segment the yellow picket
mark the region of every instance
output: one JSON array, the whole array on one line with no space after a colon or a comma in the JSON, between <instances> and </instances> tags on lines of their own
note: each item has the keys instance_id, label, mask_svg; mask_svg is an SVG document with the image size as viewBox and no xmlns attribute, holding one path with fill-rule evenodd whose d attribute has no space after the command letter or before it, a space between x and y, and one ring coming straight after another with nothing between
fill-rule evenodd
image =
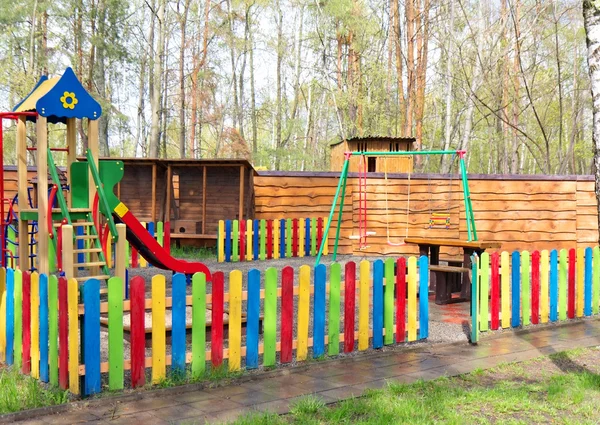
<instances>
[{"instance_id":1,"label":"yellow picket","mask_svg":"<svg viewBox=\"0 0 600 425\"><path fill-rule=\"evenodd\" d=\"M218 243L217 241L218 248L218 262L224 262L225 260L225 235L224 222L223 220L219 220L218 225Z\"/></svg>"},{"instance_id":2,"label":"yellow picket","mask_svg":"<svg viewBox=\"0 0 600 425\"><path fill-rule=\"evenodd\" d=\"M306 360L307 356L308 338L309 315L310 295L310 276L311 268L307 265L302 265L299 270L299 287L298 310L298 324L297 349L296 356L298 361Z\"/></svg>"},{"instance_id":3,"label":"yellow picket","mask_svg":"<svg viewBox=\"0 0 600 425\"><path fill-rule=\"evenodd\" d=\"M370 262L366 260L360 261L359 276L359 331L358 350L364 350L368 349L369 343L369 314L370 300L369 296L370 288L369 289L370 281Z\"/></svg>"},{"instance_id":4,"label":"yellow picket","mask_svg":"<svg viewBox=\"0 0 600 425\"><path fill-rule=\"evenodd\" d=\"M417 340L417 257L409 257L408 262L408 338L408 342Z\"/></svg>"},{"instance_id":5,"label":"yellow picket","mask_svg":"<svg viewBox=\"0 0 600 425\"><path fill-rule=\"evenodd\" d=\"M229 361L228 363L230 371L236 371L240 369L241 365L241 326L242 304L242 272L238 270L233 270L229 276L229 288L230 292L229 303Z\"/></svg>"},{"instance_id":6,"label":"yellow picket","mask_svg":"<svg viewBox=\"0 0 600 425\"><path fill-rule=\"evenodd\" d=\"M152 383L158 383L166 377L166 345L165 322L165 306L166 284L164 275L155 275L152 279Z\"/></svg>"},{"instance_id":7,"label":"yellow picket","mask_svg":"<svg viewBox=\"0 0 600 425\"><path fill-rule=\"evenodd\" d=\"M253 261L253 243L252 245L253 237L253 220L249 219L246 222L246 261Z\"/></svg>"},{"instance_id":8,"label":"yellow picket","mask_svg":"<svg viewBox=\"0 0 600 425\"><path fill-rule=\"evenodd\" d=\"M577 280L576 284L577 288L577 295L576 313L577 317L583 317L584 309L584 276L585 264L584 255L585 251L584 248L577 248L577 259L576 263L577 269Z\"/></svg>"}]
</instances>

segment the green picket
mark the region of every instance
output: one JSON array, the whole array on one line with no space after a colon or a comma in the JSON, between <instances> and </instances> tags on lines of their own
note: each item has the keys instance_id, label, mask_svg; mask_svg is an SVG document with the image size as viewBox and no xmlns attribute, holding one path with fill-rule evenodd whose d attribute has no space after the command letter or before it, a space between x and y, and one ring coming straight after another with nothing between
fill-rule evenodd
<instances>
[{"instance_id":1,"label":"green picket","mask_svg":"<svg viewBox=\"0 0 600 425\"><path fill-rule=\"evenodd\" d=\"M329 318L328 333L329 337L328 346L328 354L332 356L340 354L339 353L340 314L340 295L341 273L341 265L338 263L332 263L330 270L330 284L329 307Z\"/></svg>"},{"instance_id":2,"label":"green picket","mask_svg":"<svg viewBox=\"0 0 600 425\"><path fill-rule=\"evenodd\" d=\"M164 243L164 226L162 221L160 221L156 223L156 235L157 241L161 247Z\"/></svg>"},{"instance_id":3,"label":"green picket","mask_svg":"<svg viewBox=\"0 0 600 425\"><path fill-rule=\"evenodd\" d=\"M592 313L597 315L599 311L600 293L600 247L597 246L593 248L593 265L592 284L593 288L592 303Z\"/></svg>"},{"instance_id":4,"label":"green picket","mask_svg":"<svg viewBox=\"0 0 600 425\"><path fill-rule=\"evenodd\" d=\"M292 256L292 219L288 218L286 221L286 258L291 258Z\"/></svg>"},{"instance_id":5,"label":"green picket","mask_svg":"<svg viewBox=\"0 0 600 425\"><path fill-rule=\"evenodd\" d=\"M22 279L22 272L19 270L14 270L14 291L15 295L14 314L14 363L16 370L21 369L22 363L22 304L23 300Z\"/></svg>"},{"instance_id":6,"label":"green picket","mask_svg":"<svg viewBox=\"0 0 600 425\"><path fill-rule=\"evenodd\" d=\"M567 320L567 270L568 272L567 263L567 256L568 254L566 249L560 249L559 270L559 320Z\"/></svg>"},{"instance_id":7,"label":"green picket","mask_svg":"<svg viewBox=\"0 0 600 425\"><path fill-rule=\"evenodd\" d=\"M193 378L199 378L205 373L205 361L206 317L206 277L204 273L195 273L192 278L192 354L191 369Z\"/></svg>"},{"instance_id":8,"label":"green picket","mask_svg":"<svg viewBox=\"0 0 600 425\"><path fill-rule=\"evenodd\" d=\"M521 292L522 318L522 322L523 326L529 325L531 322L531 293L530 270L530 253L527 251L522 251L521 256Z\"/></svg>"},{"instance_id":9,"label":"green picket","mask_svg":"<svg viewBox=\"0 0 600 425\"><path fill-rule=\"evenodd\" d=\"M489 328L489 305L488 301L489 295L489 253L485 252L481 254L480 265L480 312L480 331L487 331Z\"/></svg>"},{"instance_id":10,"label":"green picket","mask_svg":"<svg viewBox=\"0 0 600 425\"><path fill-rule=\"evenodd\" d=\"M317 231L317 219L312 217L311 222L311 256L315 256L316 255L316 251Z\"/></svg>"},{"instance_id":11,"label":"green picket","mask_svg":"<svg viewBox=\"0 0 600 425\"><path fill-rule=\"evenodd\" d=\"M266 222L263 218L260 221L260 242L259 259L261 260L265 260L266 256Z\"/></svg>"},{"instance_id":12,"label":"green picket","mask_svg":"<svg viewBox=\"0 0 600 425\"><path fill-rule=\"evenodd\" d=\"M264 311L264 343L263 366L274 366L276 361L276 327L277 297L277 269L272 267L266 270L265 275L265 288Z\"/></svg>"},{"instance_id":13,"label":"green picket","mask_svg":"<svg viewBox=\"0 0 600 425\"><path fill-rule=\"evenodd\" d=\"M49 280L48 296L49 314L49 357L50 379L50 384L56 386L59 384L58 375L59 370L58 369L58 280L56 275L50 275Z\"/></svg>"},{"instance_id":14,"label":"green picket","mask_svg":"<svg viewBox=\"0 0 600 425\"><path fill-rule=\"evenodd\" d=\"M393 258L388 258L385 262L385 269L384 274L385 278L384 299L384 326L385 330L384 343L386 345L390 345L394 343L394 307L395 287L394 285L395 281L394 270L395 262Z\"/></svg>"},{"instance_id":15,"label":"green picket","mask_svg":"<svg viewBox=\"0 0 600 425\"><path fill-rule=\"evenodd\" d=\"M238 262L239 260L239 255L238 251L239 243L239 222L238 220L234 220L232 226L233 226L232 231L232 261L234 262Z\"/></svg>"},{"instance_id":16,"label":"green picket","mask_svg":"<svg viewBox=\"0 0 600 425\"><path fill-rule=\"evenodd\" d=\"M113 277L108 280L108 354L109 376L109 387L110 391L123 389L124 379L124 360L123 337L123 280L119 277Z\"/></svg>"}]
</instances>

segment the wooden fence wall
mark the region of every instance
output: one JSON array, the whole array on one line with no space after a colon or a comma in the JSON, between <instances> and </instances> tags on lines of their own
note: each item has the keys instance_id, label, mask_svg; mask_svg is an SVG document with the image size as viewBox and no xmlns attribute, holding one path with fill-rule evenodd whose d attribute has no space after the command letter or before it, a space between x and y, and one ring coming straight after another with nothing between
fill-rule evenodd
<instances>
[{"instance_id":1,"label":"wooden fence wall","mask_svg":"<svg viewBox=\"0 0 600 425\"><path fill-rule=\"evenodd\" d=\"M589 176L511 176L469 175L469 184L479 239L502 242L502 251L570 248L576 243L580 247L598 243L597 213L593 178ZM467 239L467 232L461 183L459 178L436 175L411 175L410 185L406 174L389 175L387 182L382 174L374 173L369 176L367 191L368 210L367 214L369 230L377 233L369 237L367 250L359 251L357 241L348 237L358 233L358 180L356 175L350 174L344 203L339 254L380 254L415 255L418 248L410 246L393 246L388 244L387 229L389 220L389 240L393 243L401 242L408 232L409 237L435 237ZM301 218L309 214L323 217L329 213L340 173L261 172L255 179L256 219L273 219L282 217ZM429 228L429 217L432 212L450 212L450 228ZM329 232L330 247L332 247L334 232ZM332 226L338 224L336 212Z\"/></svg>"}]
</instances>

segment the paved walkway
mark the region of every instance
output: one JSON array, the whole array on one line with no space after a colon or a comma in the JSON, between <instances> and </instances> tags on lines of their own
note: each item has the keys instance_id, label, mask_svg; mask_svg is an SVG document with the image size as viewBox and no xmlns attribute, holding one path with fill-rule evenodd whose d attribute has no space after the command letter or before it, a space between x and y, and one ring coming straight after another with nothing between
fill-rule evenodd
<instances>
[{"instance_id":1,"label":"paved walkway","mask_svg":"<svg viewBox=\"0 0 600 425\"><path fill-rule=\"evenodd\" d=\"M493 367L504 362L521 361L570 349L600 345L600 319L591 319L558 326L551 325L543 328L515 332L507 331L483 339L478 346L471 346L464 343L421 347L409 351L385 352L372 355L311 364L307 367L275 371L224 387L200 390L193 387L186 387L142 393L137 396L142 398L134 401L129 397L90 402L89 406L38 418L24 423L37 424L67 424L82 423L105 424L199 424L228 421L253 411L288 412L290 405L303 396L314 393L328 403L360 395L366 388L381 388L389 381L410 382L420 379L433 379L445 375L450 376Z\"/></svg>"}]
</instances>

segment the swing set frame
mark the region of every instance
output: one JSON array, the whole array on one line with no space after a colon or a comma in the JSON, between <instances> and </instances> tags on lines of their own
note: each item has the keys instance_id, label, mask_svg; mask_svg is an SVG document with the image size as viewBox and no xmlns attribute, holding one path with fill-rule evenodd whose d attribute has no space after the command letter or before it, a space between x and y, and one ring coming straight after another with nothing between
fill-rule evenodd
<instances>
[{"instance_id":1,"label":"swing set frame","mask_svg":"<svg viewBox=\"0 0 600 425\"><path fill-rule=\"evenodd\" d=\"M340 234L344 202L349 171L350 159L353 156L376 157L401 156L434 155L457 155L459 159L459 163L463 192L464 205L466 216L468 236L468 242L477 241L477 234L469 188L465 160L466 150L436 150L432 151L413 151L391 152L368 151L360 152L344 152L345 159L339 181L333 201L324 234L328 235L330 230L332 221L339 199L339 209L335 237L333 253L333 261L336 261ZM320 260L326 243L327 243L327 237L323 237L316 259L315 266L320 264Z\"/></svg>"}]
</instances>

